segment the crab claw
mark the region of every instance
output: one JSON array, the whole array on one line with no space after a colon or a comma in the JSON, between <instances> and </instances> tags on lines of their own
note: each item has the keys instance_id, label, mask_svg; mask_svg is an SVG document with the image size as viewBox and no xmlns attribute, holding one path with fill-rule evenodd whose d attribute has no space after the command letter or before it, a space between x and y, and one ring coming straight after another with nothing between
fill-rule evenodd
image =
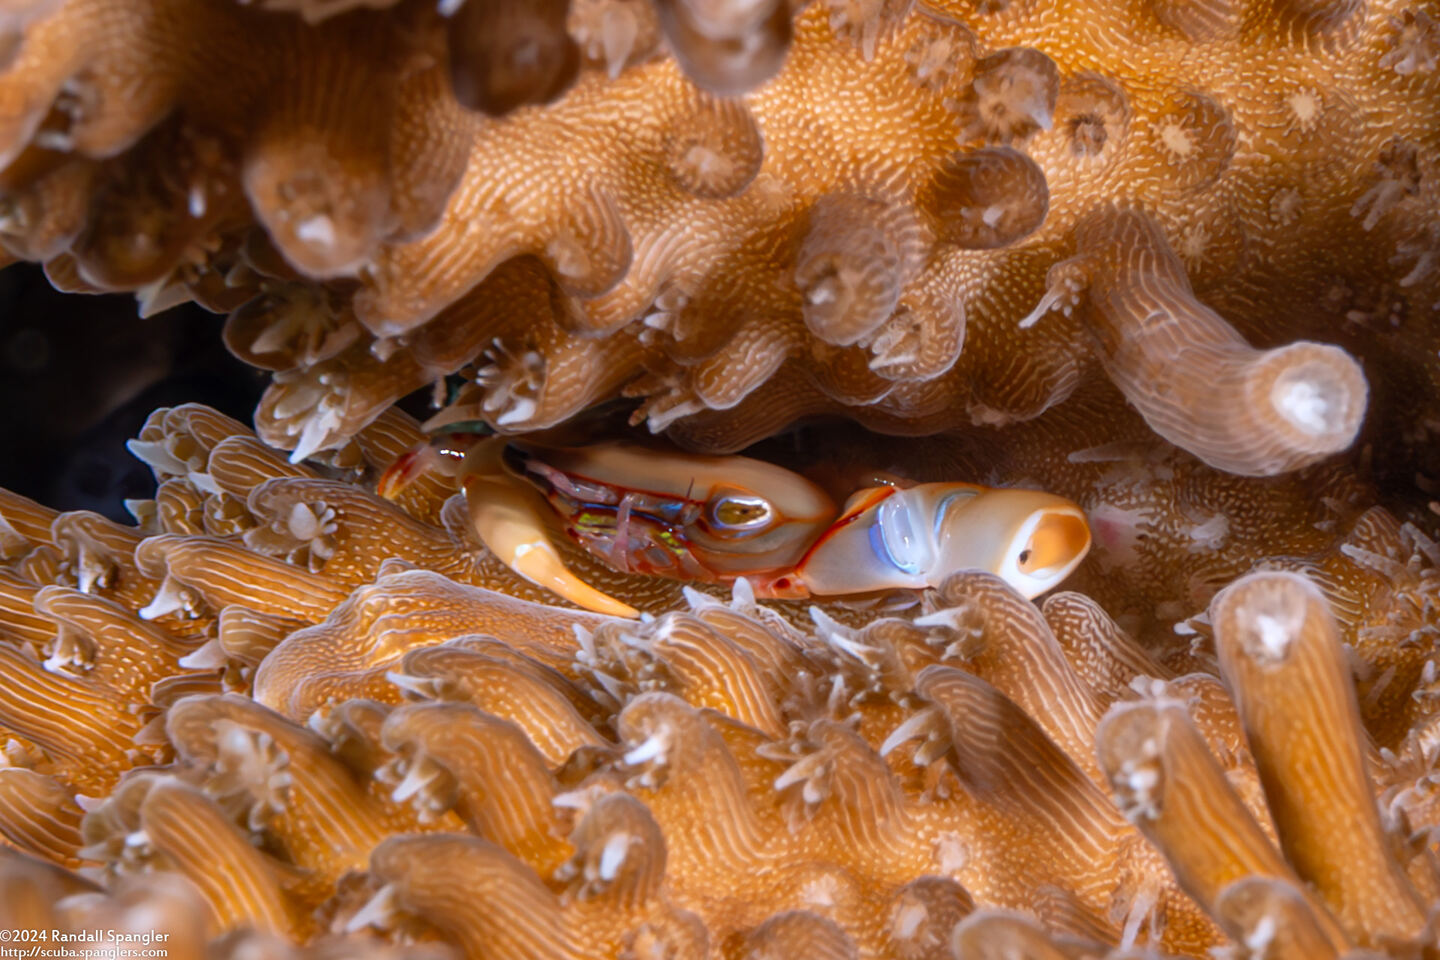
<instances>
[{"instance_id":1,"label":"crab claw","mask_svg":"<svg viewBox=\"0 0 1440 960\"><path fill-rule=\"evenodd\" d=\"M862 593L885 589L917 589L939 586L948 575L960 569L983 569L1000 577L1029 599L1057 586L1081 563L1092 543L1085 515L1076 504L1057 496L1029 490L989 489L965 483L924 483L902 490L878 488L855 493L840 520L815 543L795 572L778 585L768 585L767 596L788 596L797 582L812 595Z\"/></svg>"},{"instance_id":2,"label":"crab claw","mask_svg":"<svg viewBox=\"0 0 1440 960\"><path fill-rule=\"evenodd\" d=\"M540 511L546 508L536 494L518 485L508 476L499 473L466 476L464 489L473 527L484 545L513 571L531 583L549 590L580 607L602 614L637 619L640 611L582 581L566 567L545 530Z\"/></svg>"},{"instance_id":3,"label":"crab claw","mask_svg":"<svg viewBox=\"0 0 1440 960\"><path fill-rule=\"evenodd\" d=\"M440 455L431 444L427 441L407 451L399 457L384 472L377 481L376 492L379 496L387 500L392 500L420 476L438 465Z\"/></svg>"},{"instance_id":4,"label":"crab claw","mask_svg":"<svg viewBox=\"0 0 1440 960\"><path fill-rule=\"evenodd\" d=\"M385 471L377 481L376 493L384 499L392 500L422 475L435 470L454 477L467 471L466 461L467 453L481 443L493 442L471 432L440 433L401 454Z\"/></svg>"}]
</instances>

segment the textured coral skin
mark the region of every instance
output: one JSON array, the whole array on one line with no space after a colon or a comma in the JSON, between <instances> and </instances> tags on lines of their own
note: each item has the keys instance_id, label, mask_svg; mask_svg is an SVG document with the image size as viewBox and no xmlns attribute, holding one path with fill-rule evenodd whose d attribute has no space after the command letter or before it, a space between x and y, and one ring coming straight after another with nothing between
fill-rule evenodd
<instances>
[{"instance_id":1,"label":"textured coral skin","mask_svg":"<svg viewBox=\"0 0 1440 960\"><path fill-rule=\"evenodd\" d=\"M0 244L69 291L134 290L147 312L189 297L223 314L231 352L274 374L254 431L201 406L156 411L132 447L158 480L130 526L0 493L0 926L170 930L174 957L776 957L1338 956L1359 949L1407 959L1440 951L1437 777L1439 550L1423 507L1440 471L1428 439L1440 419L1437 27L1433 4L1310 0L960 3L610 0L525 4L468 0L447 18L426 0L72 0L11 5L0 75ZM565 553L578 574L657 619L624 624L559 606L479 547L450 481L426 475L391 503L374 495L375 477L422 434L392 402L459 370L465 380L439 421L482 419L503 432L590 428L580 411L619 396L636 425L713 452L753 444L844 494L871 474L1044 487L1086 508L1096 548L1065 590L1030 605L991 578L962 571L925 593L811 607L695 592ZM830 426L771 436L815 415L839 415L909 442ZM1276 442L1275 409L1312 435Z\"/></svg>"},{"instance_id":2,"label":"textured coral skin","mask_svg":"<svg viewBox=\"0 0 1440 960\"><path fill-rule=\"evenodd\" d=\"M547 426L624 389L649 427L712 450L737 449L803 415L842 412L878 429L906 433L1031 419L1098 372L1082 284L1045 274L1074 251L1076 223L1106 202L1142 211L1180 260L1199 299L1260 349L1302 338L1343 342L1379 381L1436 381L1434 353L1404 349L1437 301L1435 159L1440 128L1433 16L1401 1L1294 9L1288 3L1067 5L1062 28L1044 3L981 5L814 4L797 15L783 68L738 99L706 91L655 48L657 24L729 16L682 4L580 4L570 24L590 53L572 89L554 102L491 119L456 103L445 65L493 77L496 110L553 96L573 51L558 39L538 39L534 75L499 75L485 50L444 52L457 29L416 4L328 17L317 24L219 3L130 7L130 0L87 0L38 19L0 85L15 121L0 141L12 158L7 246L93 288L142 287L151 309L188 295L223 310L249 300L231 347L278 373L259 423L267 440L306 452L339 446L399 395L473 362L472 410L508 432ZM603 359L604 377L576 375L574 337ZM773 2L732 16L770 38ZM551 38L559 21L538 12L514 36ZM380 362L416 346L410 369L380 369ZM544 265L521 278L507 261L525 253ZM86 68L45 52L61 46L90 54ZM120 186L148 168L150 189Z\"/></svg>"},{"instance_id":3,"label":"textured coral skin","mask_svg":"<svg viewBox=\"0 0 1440 960\"><path fill-rule=\"evenodd\" d=\"M366 487L420 433L393 410L359 435L350 465L330 479L263 446L243 426L202 406L157 411L134 446L161 483L138 528L0 496L5 567L0 570L0 718L9 764L0 777L1 880L37 891L30 900L0 899L0 920L83 927L107 916L121 929L159 915L189 955L433 955L405 941L441 939L468 957L633 956L637 943L680 957L832 951L835 957L972 957L1003 942L1105 955L1140 942L1159 956L1193 956L1266 930L1317 950L1432 948L1440 878L1434 843L1434 609L1440 546L1377 506L1357 514L1368 490L1341 466L1282 481L1225 475L1157 444L1138 416L1111 429L1140 441L1110 441L1050 476L1085 502L1096 522L1097 553L1075 580L1149 642L1142 647L1090 595L1056 592L1037 607L988 574L961 571L907 604L805 606L710 596L568 558L584 575L660 618L640 623L561 608L496 563L464 527L464 498L427 476L391 505ZM991 469L1012 482L1038 446L1019 430ZM921 459L932 469L957 469L974 451L948 442ZM1183 613L1195 643L1155 643ZM89 882L57 869L85 867L100 885L82 899L65 896ZM889 465L900 471L915 449L897 443ZM844 468L847 450L836 442L825 462ZM1296 570L1237 575L1259 564ZM1329 835L1347 823L1344 851Z\"/></svg>"}]
</instances>

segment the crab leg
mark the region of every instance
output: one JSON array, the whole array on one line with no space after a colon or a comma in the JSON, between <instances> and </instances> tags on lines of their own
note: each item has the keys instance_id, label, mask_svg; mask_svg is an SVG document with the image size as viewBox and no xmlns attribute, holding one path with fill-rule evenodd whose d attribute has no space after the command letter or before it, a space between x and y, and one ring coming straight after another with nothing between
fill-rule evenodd
<instances>
[{"instance_id":1,"label":"crab leg","mask_svg":"<svg viewBox=\"0 0 1440 960\"><path fill-rule=\"evenodd\" d=\"M376 493L384 499L393 500L408 486L423 474L449 466L446 455L439 450L433 442L426 442L406 451L377 480Z\"/></svg>"}]
</instances>

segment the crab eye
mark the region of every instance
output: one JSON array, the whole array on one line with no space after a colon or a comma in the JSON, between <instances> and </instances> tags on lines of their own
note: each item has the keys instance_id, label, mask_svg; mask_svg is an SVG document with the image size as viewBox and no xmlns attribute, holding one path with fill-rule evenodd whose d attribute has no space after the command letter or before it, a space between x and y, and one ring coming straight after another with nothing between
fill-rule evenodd
<instances>
[{"instance_id":1,"label":"crab eye","mask_svg":"<svg viewBox=\"0 0 1440 960\"><path fill-rule=\"evenodd\" d=\"M763 498L751 495L735 494L725 494L711 498L706 507L706 522L713 532L719 535L740 535L764 529L771 523L774 513L772 505Z\"/></svg>"}]
</instances>

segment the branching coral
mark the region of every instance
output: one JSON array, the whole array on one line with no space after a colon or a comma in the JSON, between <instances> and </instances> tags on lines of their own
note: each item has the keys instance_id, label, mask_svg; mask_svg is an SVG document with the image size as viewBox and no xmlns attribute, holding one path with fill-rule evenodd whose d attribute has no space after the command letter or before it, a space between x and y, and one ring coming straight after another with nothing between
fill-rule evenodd
<instances>
[{"instance_id":1,"label":"branching coral","mask_svg":"<svg viewBox=\"0 0 1440 960\"><path fill-rule=\"evenodd\" d=\"M1436 487L1437 148L1436 12L1422 2L975 3L586 0L543 2L73 0L19 4L0 17L0 245L70 291L135 290L146 313L189 299L224 314L226 346L273 377L251 430L196 404L156 411L131 446L158 482L129 525L0 493L0 926L169 930L177 957L955 957L1428 955L1440 949L1437 589L1440 551L1422 507ZM540 431L571 445L606 411L706 451L733 451L815 417L836 415L902 437L949 432L919 445L814 424L767 447L840 498L877 482L961 481L1048 489L1084 507L1096 549L1068 586L1036 606L987 573L944 569L931 586L809 607L621 572L561 541L563 562L644 618L623 621L567 608L488 553L452 480L427 473L385 500L375 481L425 434L393 402L433 384L440 430Z\"/></svg>"},{"instance_id":2,"label":"branching coral","mask_svg":"<svg viewBox=\"0 0 1440 960\"><path fill-rule=\"evenodd\" d=\"M1219 469L1245 475L1272 475L1289 471L1349 447L1358 432L1366 404L1366 383L1357 363L1340 348L1303 341L1265 352L1255 351L1219 316L1195 300L1179 260L1150 218L1134 212L1100 212L1076 226L1078 256L1052 268L1051 283L1069 296L1086 286L1087 316L1098 344L1101 362L1117 386L1161 436Z\"/></svg>"},{"instance_id":3,"label":"branching coral","mask_svg":"<svg viewBox=\"0 0 1440 960\"><path fill-rule=\"evenodd\" d=\"M1226 588L1212 605L1221 665L1251 746L1286 861L1244 810L1179 703L1124 706L1111 714L1100 734L1102 761L1132 816L1175 865L1180 882L1239 940L1271 936L1291 951L1310 943L1324 955L1337 955L1351 945L1397 949L1427 930L1427 902L1435 902L1437 877L1433 860L1400 862L1389 849L1366 770L1359 716L1333 620L1319 591L1302 577L1286 573L1257 573Z\"/></svg>"},{"instance_id":4,"label":"branching coral","mask_svg":"<svg viewBox=\"0 0 1440 960\"><path fill-rule=\"evenodd\" d=\"M1420 316L1437 298L1423 238L1435 211L1434 15L1406 4L1148 4L1131 16L1099 2L1066 11L1077 27L1057 30L1042 10L826 2L794 14L789 3L606 0L518 9L476 0L436 13L413 1L375 10L303 3L311 22L238 6L163 5L142 17L124 0L94 0L36 12L0 87L18 105L6 144L6 245L86 289L139 289L151 310L188 296L231 314L227 339L239 354L276 372L258 421L262 437L304 454L341 447L400 395L458 370L469 380L462 410L508 432L546 427L619 392L640 400L634 417L696 446L733 450L809 413L846 413L877 429L904 433L1035 418L1104 367L1163 436L1230 470L1278 473L1346 446L1365 409L1365 385L1354 355L1376 375L1436 377L1431 352L1406 350L1413 328L1354 338L1343 326L1353 315ZM1123 203L1149 226L1123 243L1149 249L1154 265L1111 251L1107 204ZM1161 289L1174 337L1122 319ZM1140 356L1150 369L1185 370L1170 400L1135 384ZM1246 356L1250 377L1228 406L1201 403L1201 384L1228 384ZM1274 441L1236 441L1256 416L1279 434ZM1218 381L1204 357L1234 356ZM1063 266L1077 247L1090 272Z\"/></svg>"},{"instance_id":5,"label":"branching coral","mask_svg":"<svg viewBox=\"0 0 1440 960\"><path fill-rule=\"evenodd\" d=\"M828 956L971 957L1011 943L1031 956L1081 948L1100 956L1144 944L1156 954L1199 955L1225 941L1318 944L1317 949L1435 949L1427 904L1440 894L1426 688L1434 669L1390 681L1419 696L1410 719L1376 715L1371 732L1408 723L1395 750L1373 751L1340 636L1408 601L1374 592L1356 606L1320 560L1306 566L1338 604L1298 572L1254 572L1221 591L1200 624L1215 646L1147 653L1089 597L1062 592L1037 608L993 575L962 571L893 611L760 606L742 587L732 598L648 593L644 578L612 578L612 590L664 614L638 623L542 605L488 590L517 587L443 521L457 509L419 499L387 516L358 484L306 475L209 410L191 406L157 413L136 447L202 517L228 504L224 532L170 532L195 514L136 508L149 529L103 524L6 495L5 650L17 674L0 687L0 723L11 736L0 792L0 837L15 850L5 868L37 890L37 908L63 930L138 902L202 904L171 924L185 949L216 957L271 936L315 954L440 939L468 956L755 956L804 949ZM1320 539L1341 558L1366 524L1391 537L1375 510ZM1385 644L1354 644L1362 670ZM406 423L391 412L387 428L403 438ZM100 886L60 871L81 866ZM511 912L474 911L478 898ZM65 891L88 890L82 911Z\"/></svg>"}]
</instances>

